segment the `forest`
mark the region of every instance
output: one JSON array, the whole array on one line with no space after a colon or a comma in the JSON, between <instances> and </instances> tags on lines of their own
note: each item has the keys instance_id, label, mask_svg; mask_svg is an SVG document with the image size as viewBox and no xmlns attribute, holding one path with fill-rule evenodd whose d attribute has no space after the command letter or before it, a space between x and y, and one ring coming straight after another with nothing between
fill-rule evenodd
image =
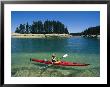
<instances>
[{"instance_id":1,"label":"forest","mask_svg":"<svg viewBox=\"0 0 110 87\"><path fill-rule=\"evenodd\" d=\"M90 27L81 32L75 33L70 33L70 35L75 36L79 36L84 35L85 36L90 35L88 36L95 35L100 35L100 26L96 26L94 27Z\"/></svg>"},{"instance_id":2,"label":"forest","mask_svg":"<svg viewBox=\"0 0 110 87\"><path fill-rule=\"evenodd\" d=\"M51 20L47 20L43 22L39 20L40 21L33 21L32 25L29 25L28 21L26 24L21 24L17 27L16 28L15 33L26 34L55 34L53 33L58 34L69 34L67 27L62 23L60 21L56 21L52 20L51 22Z\"/></svg>"},{"instance_id":3,"label":"forest","mask_svg":"<svg viewBox=\"0 0 110 87\"><path fill-rule=\"evenodd\" d=\"M100 26L95 26L97 27L90 27L82 32L81 31L82 35L100 35Z\"/></svg>"}]
</instances>

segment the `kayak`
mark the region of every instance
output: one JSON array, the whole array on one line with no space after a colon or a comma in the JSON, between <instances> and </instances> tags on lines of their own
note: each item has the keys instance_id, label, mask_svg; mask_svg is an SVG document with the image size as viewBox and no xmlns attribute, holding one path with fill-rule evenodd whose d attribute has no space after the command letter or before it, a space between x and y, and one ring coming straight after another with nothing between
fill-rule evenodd
<instances>
[{"instance_id":1,"label":"kayak","mask_svg":"<svg viewBox=\"0 0 110 87\"><path fill-rule=\"evenodd\" d=\"M30 58L30 61L32 61L45 64L50 64L63 66L87 66L91 64L86 64L73 62L62 61L53 63L52 62L48 60L48 61L43 60L34 58Z\"/></svg>"}]
</instances>

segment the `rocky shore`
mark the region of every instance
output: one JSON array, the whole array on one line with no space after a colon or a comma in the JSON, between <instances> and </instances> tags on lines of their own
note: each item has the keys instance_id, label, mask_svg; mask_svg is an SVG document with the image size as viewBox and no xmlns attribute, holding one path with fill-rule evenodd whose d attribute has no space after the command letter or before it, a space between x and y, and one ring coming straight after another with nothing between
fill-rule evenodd
<instances>
[{"instance_id":1,"label":"rocky shore","mask_svg":"<svg viewBox=\"0 0 110 87\"><path fill-rule=\"evenodd\" d=\"M30 64L28 65L22 65L12 66L11 71L11 76L14 77L98 77L100 76L99 71L99 67L87 69L76 69L72 67L65 67L57 66L53 66L46 68L43 67L46 65L42 66L36 64L32 65L34 64Z\"/></svg>"},{"instance_id":2,"label":"rocky shore","mask_svg":"<svg viewBox=\"0 0 110 87\"><path fill-rule=\"evenodd\" d=\"M81 35L82 37L86 37L95 38L100 38L100 35Z\"/></svg>"},{"instance_id":3,"label":"rocky shore","mask_svg":"<svg viewBox=\"0 0 110 87\"><path fill-rule=\"evenodd\" d=\"M13 38L45 38L58 37L65 37L63 38L68 37L66 38L71 37L72 37L72 35L66 34L22 34L16 33L12 33L11 36Z\"/></svg>"}]
</instances>

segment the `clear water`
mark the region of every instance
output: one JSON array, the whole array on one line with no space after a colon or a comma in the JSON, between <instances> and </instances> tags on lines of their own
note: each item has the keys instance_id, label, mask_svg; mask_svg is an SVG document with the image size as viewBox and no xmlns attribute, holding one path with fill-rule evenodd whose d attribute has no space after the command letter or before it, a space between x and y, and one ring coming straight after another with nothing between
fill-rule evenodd
<instances>
[{"instance_id":1,"label":"clear water","mask_svg":"<svg viewBox=\"0 0 110 87\"><path fill-rule=\"evenodd\" d=\"M47 76L48 77L53 77L51 76L57 77L61 76L66 77L95 77L100 76L100 39L94 38L93 38L73 37L71 38L51 38L43 39L45 38L40 39L32 38L22 39L24 38L12 38L11 43L11 49L12 55L11 53L12 61L11 60L12 68L12 76L29 76L34 77L38 76L43 77ZM55 53L57 57L61 58L64 54L68 54L69 56L65 58L64 58L61 60L75 62L91 64L89 66L81 67L67 67L55 66L51 66L46 68L45 69L46 65L30 62L30 58L47 59L48 61L51 57L52 53Z\"/></svg>"}]
</instances>

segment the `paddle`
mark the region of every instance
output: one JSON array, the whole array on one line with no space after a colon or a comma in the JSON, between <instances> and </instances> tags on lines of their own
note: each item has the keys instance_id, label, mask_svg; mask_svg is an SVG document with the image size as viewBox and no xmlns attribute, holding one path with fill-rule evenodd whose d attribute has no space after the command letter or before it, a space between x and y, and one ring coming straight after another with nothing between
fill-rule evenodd
<instances>
[{"instance_id":1,"label":"paddle","mask_svg":"<svg viewBox=\"0 0 110 87\"><path fill-rule=\"evenodd\" d=\"M64 54L66 55L64 55L59 59L63 58L65 58L69 55L68 54Z\"/></svg>"},{"instance_id":2,"label":"paddle","mask_svg":"<svg viewBox=\"0 0 110 87\"><path fill-rule=\"evenodd\" d=\"M69 54L65 54L65 56L64 54L62 58L66 58L68 55Z\"/></svg>"}]
</instances>

